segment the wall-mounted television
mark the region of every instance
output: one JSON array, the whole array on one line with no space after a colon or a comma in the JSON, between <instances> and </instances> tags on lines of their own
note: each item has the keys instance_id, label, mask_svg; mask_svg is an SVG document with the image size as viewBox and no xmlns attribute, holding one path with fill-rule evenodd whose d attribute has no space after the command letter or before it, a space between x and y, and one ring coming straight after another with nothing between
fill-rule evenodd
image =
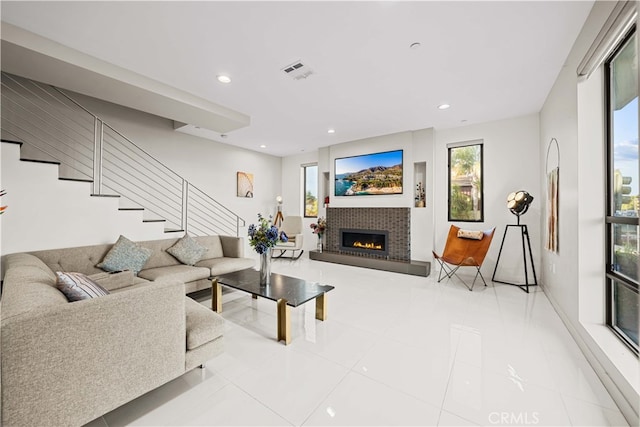
<instances>
[{"instance_id":1,"label":"wall-mounted television","mask_svg":"<svg viewBox=\"0 0 640 427\"><path fill-rule=\"evenodd\" d=\"M335 159L335 196L387 195L403 194L403 149L385 152L375 153Z\"/></svg>"}]
</instances>

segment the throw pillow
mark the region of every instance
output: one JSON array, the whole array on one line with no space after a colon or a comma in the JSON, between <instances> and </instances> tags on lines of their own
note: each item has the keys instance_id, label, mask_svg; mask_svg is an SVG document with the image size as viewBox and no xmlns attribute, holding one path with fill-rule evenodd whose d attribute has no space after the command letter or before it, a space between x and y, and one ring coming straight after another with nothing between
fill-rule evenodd
<instances>
[{"instance_id":1,"label":"throw pillow","mask_svg":"<svg viewBox=\"0 0 640 427\"><path fill-rule=\"evenodd\" d=\"M458 232L457 237L467 239L482 240L484 234L482 231L478 231L468 230L459 229Z\"/></svg>"},{"instance_id":2,"label":"throw pillow","mask_svg":"<svg viewBox=\"0 0 640 427\"><path fill-rule=\"evenodd\" d=\"M70 272L56 272L57 279L56 282L56 286L66 297L69 302L73 302L88 299L95 298L101 296L107 295L110 293L94 281L83 274Z\"/></svg>"},{"instance_id":3,"label":"throw pillow","mask_svg":"<svg viewBox=\"0 0 640 427\"><path fill-rule=\"evenodd\" d=\"M194 239L187 234L180 239L171 247L166 250L166 251L180 261L181 263L192 266L202 259L202 258L208 249L202 246Z\"/></svg>"},{"instance_id":4,"label":"throw pillow","mask_svg":"<svg viewBox=\"0 0 640 427\"><path fill-rule=\"evenodd\" d=\"M108 272L131 270L136 276L143 267L152 254L151 250L141 246L121 235L102 261L96 266Z\"/></svg>"}]
</instances>

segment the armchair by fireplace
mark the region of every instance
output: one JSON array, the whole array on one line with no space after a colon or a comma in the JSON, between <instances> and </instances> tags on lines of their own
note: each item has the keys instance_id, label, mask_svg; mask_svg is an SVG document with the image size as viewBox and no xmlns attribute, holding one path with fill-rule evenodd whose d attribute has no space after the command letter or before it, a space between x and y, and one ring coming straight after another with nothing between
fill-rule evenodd
<instances>
[{"instance_id":1,"label":"armchair by fireplace","mask_svg":"<svg viewBox=\"0 0 640 427\"><path fill-rule=\"evenodd\" d=\"M287 243L278 242L272 249L272 257L277 258L285 258L298 259L304 252L303 247L302 216L285 216L279 231L284 231L288 238L289 239ZM292 251L291 255L284 257L284 256L287 251ZM280 251L276 256L275 252L276 250ZM299 252L297 257L295 252Z\"/></svg>"}]
</instances>

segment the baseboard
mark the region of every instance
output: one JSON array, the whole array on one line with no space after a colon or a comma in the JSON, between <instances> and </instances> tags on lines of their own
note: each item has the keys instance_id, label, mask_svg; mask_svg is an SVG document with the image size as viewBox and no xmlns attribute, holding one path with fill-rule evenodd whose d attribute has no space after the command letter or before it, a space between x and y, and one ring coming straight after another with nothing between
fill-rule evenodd
<instances>
[{"instance_id":1,"label":"baseboard","mask_svg":"<svg viewBox=\"0 0 640 427\"><path fill-rule=\"evenodd\" d=\"M558 315L590 365L609 393L630 426L639 425L639 417L636 410L607 372L607 370L603 365L571 321L566 315L552 294L546 291L545 286L541 285L540 286Z\"/></svg>"}]
</instances>

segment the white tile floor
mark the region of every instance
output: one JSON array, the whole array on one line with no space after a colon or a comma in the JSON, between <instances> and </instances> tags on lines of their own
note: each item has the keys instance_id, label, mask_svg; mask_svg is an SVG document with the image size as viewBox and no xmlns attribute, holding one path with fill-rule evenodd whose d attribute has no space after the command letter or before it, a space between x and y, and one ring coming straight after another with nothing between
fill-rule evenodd
<instances>
[{"instance_id":1,"label":"white tile floor","mask_svg":"<svg viewBox=\"0 0 640 427\"><path fill-rule=\"evenodd\" d=\"M516 287L497 284L479 285L471 292L454 279L438 284L433 276L425 278L318 262L302 257L299 261L275 260L272 271L336 286L328 295L328 319L322 322L315 319L314 302L292 310L292 342L288 347L276 341L276 309L274 301L256 300L241 292L229 291L223 295L223 315L226 319L225 353L207 363L205 370L196 369L93 422L91 426L160 425L310 425L418 425L422 426L495 425L628 425L541 290L536 288L528 295Z\"/></svg>"}]
</instances>

